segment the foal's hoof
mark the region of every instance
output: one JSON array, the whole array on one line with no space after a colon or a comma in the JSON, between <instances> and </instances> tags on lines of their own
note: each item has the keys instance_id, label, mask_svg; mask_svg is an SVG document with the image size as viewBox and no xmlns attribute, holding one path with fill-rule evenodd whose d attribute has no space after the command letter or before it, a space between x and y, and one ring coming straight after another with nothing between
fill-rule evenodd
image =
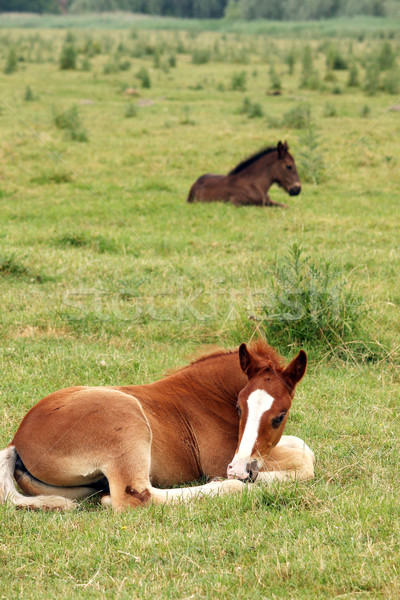
<instances>
[{"instance_id":1,"label":"foal's hoof","mask_svg":"<svg viewBox=\"0 0 400 600\"><path fill-rule=\"evenodd\" d=\"M243 489L245 484L241 481L237 479L232 479L228 480L225 480L223 483L222 493L228 493L241 492Z\"/></svg>"},{"instance_id":2,"label":"foal's hoof","mask_svg":"<svg viewBox=\"0 0 400 600\"><path fill-rule=\"evenodd\" d=\"M103 508L112 508L112 506L111 495L107 494L104 494L101 498L101 504Z\"/></svg>"}]
</instances>

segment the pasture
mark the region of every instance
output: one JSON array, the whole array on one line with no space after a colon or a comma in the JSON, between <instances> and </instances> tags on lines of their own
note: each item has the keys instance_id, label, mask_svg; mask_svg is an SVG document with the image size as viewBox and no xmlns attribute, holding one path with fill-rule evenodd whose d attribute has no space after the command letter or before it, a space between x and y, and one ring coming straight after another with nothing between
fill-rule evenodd
<instances>
[{"instance_id":1,"label":"pasture","mask_svg":"<svg viewBox=\"0 0 400 600\"><path fill-rule=\"evenodd\" d=\"M400 141L399 24L365 19L325 24L214 24L117 17L105 26L103 20L2 18L0 36L0 150L1 448L7 445L28 408L49 392L72 385L119 385L151 382L172 368L185 364L198 349L211 344L232 348L261 334L289 360L301 347L295 335L277 328L285 312L276 313L276 277L298 245L317 268L330 261L354 296L345 307L350 316L363 301L357 328L350 322L331 340L324 334L301 344L310 357L307 373L297 390L286 432L303 438L317 455L315 480L257 488L237 497L209 498L186 505L152 507L119 515L102 510L95 501L85 502L74 513L26 512L0 505L0 597L133 598L271 598L303 600L326 598L398 598L400 593L399 393L400 269L399 226ZM300 175L303 193L292 198L273 185L271 199L290 205L288 209L185 203L190 186L202 173L226 173L251 153L287 139ZM294 300L303 309L301 293Z\"/></svg>"}]
</instances>

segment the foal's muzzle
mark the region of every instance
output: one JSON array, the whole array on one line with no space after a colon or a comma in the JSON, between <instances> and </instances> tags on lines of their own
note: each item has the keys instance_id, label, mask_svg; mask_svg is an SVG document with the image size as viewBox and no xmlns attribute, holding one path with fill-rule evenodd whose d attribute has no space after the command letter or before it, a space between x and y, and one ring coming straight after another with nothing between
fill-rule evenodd
<instances>
[{"instance_id":1,"label":"foal's muzzle","mask_svg":"<svg viewBox=\"0 0 400 600\"><path fill-rule=\"evenodd\" d=\"M292 196L296 196L300 194L301 190L301 185L294 185L296 186L292 186L289 190L289 195Z\"/></svg>"},{"instance_id":2,"label":"foal's muzzle","mask_svg":"<svg viewBox=\"0 0 400 600\"><path fill-rule=\"evenodd\" d=\"M232 463L228 466L227 474L229 479L237 478L244 482L254 482L258 475L259 471L258 460L254 460L246 465L243 464L241 468L238 469L234 467Z\"/></svg>"}]
</instances>

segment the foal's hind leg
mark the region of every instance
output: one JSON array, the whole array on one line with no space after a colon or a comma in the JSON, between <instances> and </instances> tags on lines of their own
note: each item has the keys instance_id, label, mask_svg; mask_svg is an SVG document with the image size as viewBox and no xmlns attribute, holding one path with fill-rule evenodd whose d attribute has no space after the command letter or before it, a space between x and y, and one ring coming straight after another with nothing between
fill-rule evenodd
<instances>
[{"instance_id":1,"label":"foal's hind leg","mask_svg":"<svg viewBox=\"0 0 400 600\"><path fill-rule=\"evenodd\" d=\"M149 504L151 497L151 486L149 477L151 456L151 432L147 420L143 414L143 420L135 424L134 438L128 435L121 446L119 455L114 455L107 464L103 465L103 471L108 480L110 491L110 497L103 497L102 502L103 506L111 505L114 510L120 512L128 508L134 508Z\"/></svg>"}]
</instances>

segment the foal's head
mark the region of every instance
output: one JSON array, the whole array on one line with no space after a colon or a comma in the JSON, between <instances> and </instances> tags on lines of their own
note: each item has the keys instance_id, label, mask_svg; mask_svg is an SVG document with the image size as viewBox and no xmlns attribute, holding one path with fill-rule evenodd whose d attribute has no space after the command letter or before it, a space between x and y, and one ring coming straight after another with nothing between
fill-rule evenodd
<instances>
[{"instance_id":1,"label":"foal's head","mask_svg":"<svg viewBox=\"0 0 400 600\"><path fill-rule=\"evenodd\" d=\"M248 479L251 471L256 472L262 467L271 450L280 440L287 421L296 385L304 375L307 363L307 358L304 351L300 351L297 357L284 369L248 349L246 345L242 344L239 349L240 366L248 378L248 382L238 395L239 431L238 446L234 457L227 470L227 474L229 478L237 477L241 479Z\"/></svg>"},{"instance_id":2,"label":"foal's head","mask_svg":"<svg viewBox=\"0 0 400 600\"><path fill-rule=\"evenodd\" d=\"M273 173L274 181L292 196L295 196L299 194L301 190L301 186L295 163L293 156L289 152L289 148L286 141L283 145L280 140L277 146L278 158L277 162L273 165Z\"/></svg>"}]
</instances>

